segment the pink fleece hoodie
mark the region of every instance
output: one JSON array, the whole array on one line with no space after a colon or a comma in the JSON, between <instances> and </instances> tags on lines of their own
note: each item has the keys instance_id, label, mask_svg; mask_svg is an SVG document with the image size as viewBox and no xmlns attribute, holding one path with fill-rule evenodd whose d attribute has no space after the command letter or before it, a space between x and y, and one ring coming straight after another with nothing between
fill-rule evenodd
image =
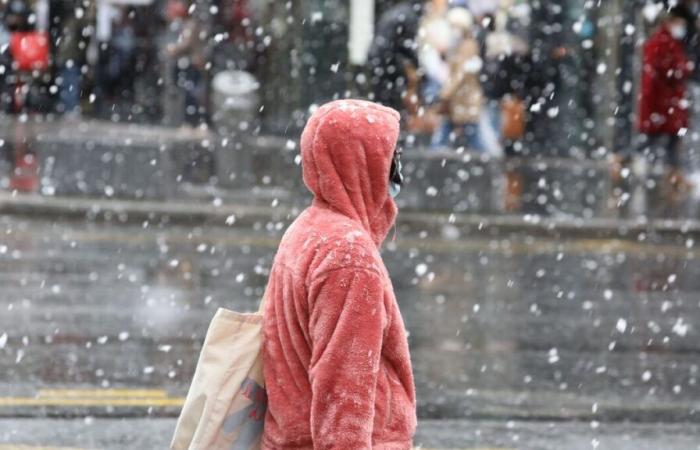
<instances>
[{"instance_id":1,"label":"pink fleece hoodie","mask_svg":"<svg viewBox=\"0 0 700 450\"><path fill-rule=\"evenodd\" d=\"M272 267L267 292L268 298L264 313L264 373L268 402L262 449L410 449L416 425L415 392L406 333L388 273L380 256L379 247L395 220L398 209L388 193L389 170L399 131L399 114L395 111L367 101L341 100L329 103L318 109L309 120L302 135L301 148L304 181L315 197L311 206L302 213L285 233Z\"/></svg>"}]
</instances>

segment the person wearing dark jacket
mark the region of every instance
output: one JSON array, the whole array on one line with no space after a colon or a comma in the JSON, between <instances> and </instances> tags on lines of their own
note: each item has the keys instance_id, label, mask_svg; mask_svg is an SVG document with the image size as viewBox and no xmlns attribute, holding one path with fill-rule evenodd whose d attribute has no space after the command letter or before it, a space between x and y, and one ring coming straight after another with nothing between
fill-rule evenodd
<instances>
[{"instance_id":1,"label":"person wearing dark jacket","mask_svg":"<svg viewBox=\"0 0 700 450\"><path fill-rule=\"evenodd\" d=\"M57 44L55 61L58 67L60 78L60 95L59 110L63 113L78 113L81 95L82 77L82 68L85 58L83 30L87 23L84 19L76 16L72 11L65 20L60 39Z\"/></svg>"},{"instance_id":2,"label":"person wearing dark jacket","mask_svg":"<svg viewBox=\"0 0 700 450\"><path fill-rule=\"evenodd\" d=\"M177 59L177 84L183 89L185 96L185 119L188 124L195 127L208 122L207 99L207 73L206 66L210 57L208 43L209 34L205 22L203 13L196 8L202 8L195 3L194 8L190 7L186 16L183 20L181 32L176 43L169 45L167 49L169 56Z\"/></svg>"},{"instance_id":3,"label":"person wearing dark jacket","mask_svg":"<svg viewBox=\"0 0 700 450\"><path fill-rule=\"evenodd\" d=\"M641 87L639 95L639 104L638 127L640 132L644 134L644 153L652 163L661 159L668 165L667 181L672 192L684 188L684 181L679 168L679 156L683 135L689 124L689 104L686 94L686 84L693 70L693 65L689 60L684 48L683 41L687 35L688 23L680 9L672 8L654 33L644 45Z\"/></svg>"},{"instance_id":4,"label":"person wearing dark jacket","mask_svg":"<svg viewBox=\"0 0 700 450\"><path fill-rule=\"evenodd\" d=\"M399 3L382 14L376 26L375 34L369 50L368 65L371 72L370 82L375 101L399 111L404 111L406 107L405 93L407 89L409 72L414 72L418 67L418 59L415 46L415 41L422 12L422 2L408 1Z\"/></svg>"}]
</instances>

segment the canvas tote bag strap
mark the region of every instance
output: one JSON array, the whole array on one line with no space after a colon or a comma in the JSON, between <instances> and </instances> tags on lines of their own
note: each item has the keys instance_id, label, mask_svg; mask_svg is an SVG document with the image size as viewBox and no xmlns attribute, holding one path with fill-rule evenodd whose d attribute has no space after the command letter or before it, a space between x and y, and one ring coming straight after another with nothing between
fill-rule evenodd
<instances>
[{"instance_id":1,"label":"canvas tote bag strap","mask_svg":"<svg viewBox=\"0 0 700 450\"><path fill-rule=\"evenodd\" d=\"M267 288L266 289L261 300L259 305L258 314L263 314L267 298L268 297Z\"/></svg>"}]
</instances>

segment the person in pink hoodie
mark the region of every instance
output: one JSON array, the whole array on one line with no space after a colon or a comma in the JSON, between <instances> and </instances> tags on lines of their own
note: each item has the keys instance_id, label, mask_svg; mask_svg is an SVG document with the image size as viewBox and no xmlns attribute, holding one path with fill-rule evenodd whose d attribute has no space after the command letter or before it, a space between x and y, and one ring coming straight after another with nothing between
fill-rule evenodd
<instances>
[{"instance_id":1,"label":"person in pink hoodie","mask_svg":"<svg viewBox=\"0 0 700 450\"><path fill-rule=\"evenodd\" d=\"M263 362L268 401L262 445L263 449L353 449L397 450L410 449L416 425L415 391L406 332L389 276L378 249L396 220L397 210L393 197L402 180L396 147L399 131L399 115L396 111L370 102L355 100L338 100L320 107L308 121L301 138L301 151L304 182L314 195L312 203L291 225L282 239L270 273L264 315Z\"/></svg>"}]
</instances>

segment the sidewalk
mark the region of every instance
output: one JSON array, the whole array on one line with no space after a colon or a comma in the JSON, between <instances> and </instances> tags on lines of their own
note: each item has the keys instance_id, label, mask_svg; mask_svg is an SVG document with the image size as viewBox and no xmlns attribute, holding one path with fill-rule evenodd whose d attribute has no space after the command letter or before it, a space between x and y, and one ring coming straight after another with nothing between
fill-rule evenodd
<instances>
[{"instance_id":1,"label":"sidewalk","mask_svg":"<svg viewBox=\"0 0 700 450\"><path fill-rule=\"evenodd\" d=\"M39 191L47 197L34 195L13 197L8 191L0 196L3 212L40 215L53 214L91 217L118 213L128 221L158 216L178 221L224 221L230 216L285 219L293 217L308 201L308 193L301 180L297 144L295 137L265 136L221 137L209 130L86 121L19 122L10 118L0 125L0 137L5 140L5 152L12 151L17 142L26 139L24 146L36 153L39 163ZM638 232L697 233L700 216L700 199L692 198L672 216L677 219L618 219L622 214L612 200L621 196L610 179L609 168L604 160L548 158L516 158L506 161L494 160L469 152L435 151L413 148L404 154L407 183L397 201L401 210L400 222L474 228L478 231L492 230L509 231L526 230L549 233L594 233L625 236ZM522 206L517 214L503 213L505 174L509 169L520 173L522 186ZM9 184L10 160L0 160L0 186ZM636 187L628 193L628 204L637 204L641 202ZM656 199L650 200L656 209L668 208ZM670 217L665 212L657 217Z\"/></svg>"},{"instance_id":2,"label":"sidewalk","mask_svg":"<svg viewBox=\"0 0 700 450\"><path fill-rule=\"evenodd\" d=\"M34 194L22 194L0 193L0 214L45 218L84 219L117 223L139 223L145 221L176 223L203 223L222 226L249 227L257 222L281 221L289 224L301 211L302 207L283 206L284 201L273 201L265 205L250 197L248 203L242 200L232 203L220 199L212 201L163 201L53 197ZM486 237L493 233L505 233L522 232L560 236L577 236L614 237L637 240L640 234L700 236L700 221L691 219L627 219L556 217L544 217L536 215L509 215L453 214L426 212L403 212L398 215L398 225L413 230L426 228L446 233L456 232L479 233ZM272 191L265 194L263 198L275 195Z\"/></svg>"},{"instance_id":3,"label":"sidewalk","mask_svg":"<svg viewBox=\"0 0 700 450\"><path fill-rule=\"evenodd\" d=\"M183 141L210 138L215 136L211 130L198 129L186 127L171 127L130 123L119 123L96 120L70 119L46 120L33 118L27 121L19 121L16 116L0 115L0 135L6 139L14 139L17 133L17 129L21 127L20 131L31 137L40 141L55 140L75 141L97 139L109 141L129 141L135 144L144 143Z\"/></svg>"}]
</instances>

